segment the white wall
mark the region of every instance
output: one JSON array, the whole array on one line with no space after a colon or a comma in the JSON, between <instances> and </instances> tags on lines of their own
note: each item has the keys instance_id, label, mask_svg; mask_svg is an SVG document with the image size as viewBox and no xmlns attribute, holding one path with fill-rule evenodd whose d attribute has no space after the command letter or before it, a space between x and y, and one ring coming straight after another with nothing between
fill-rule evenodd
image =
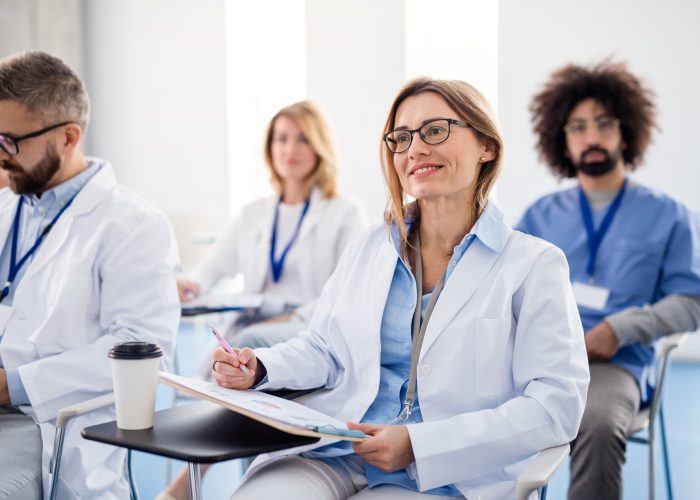
<instances>
[{"instance_id":1,"label":"white wall","mask_svg":"<svg viewBox=\"0 0 700 500\"><path fill-rule=\"evenodd\" d=\"M569 62L584 64L597 62L608 56L629 62L629 68L643 79L656 91L661 133L657 133L644 165L635 175L640 181L653 185L699 209L700 169L697 165L697 133L700 108L696 91L700 86L700 67L692 48L700 46L700 32L695 24L700 17L700 3L687 0L674 0L659 2L633 0L573 2L554 0L500 0L499 24L499 109L506 141L506 164L500 187L500 203L510 221L516 221L524 208L538 196L557 188L545 167L536 158L528 108L531 97L546 80L551 71Z\"/></svg>"},{"instance_id":2,"label":"white wall","mask_svg":"<svg viewBox=\"0 0 700 500\"><path fill-rule=\"evenodd\" d=\"M341 160L340 182L343 191L354 197L364 205L370 220L380 220L386 200L379 163L379 141L389 105L396 92L404 80L405 70L403 54L404 20L404 0L357 0L341 2L322 0L306 0L307 44L307 74L308 96L326 110L332 125ZM395 47L401 57L387 57L387 47Z\"/></svg>"},{"instance_id":3,"label":"white wall","mask_svg":"<svg viewBox=\"0 0 700 500\"><path fill-rule=\"evenodd\" d=\"M554 0L499 0L499 112L506 141L506 163L499 187L499 203L509 221L515 222L528 204L541 195L559 187L536 157L528 107L532 96L546 80L551 71L568 62L584 64L597 62L608 56L629 62L629 69L644 79L656 92L661 132L657 134L643 166L634 176L642 182L654 186L700 210L700 166L698 162L698 124L700 109L697 91L700 86L700 69L694 47L700 47L700 31L696 28L700 15L700 3L687 0L673 0L662 2L632 0L573 2ZM683 349L685 354L700 357L700 336L694 336Z\"/></svg>"},{"instance_id":4,"label":"white wall","mask_svg":"<svg viewBox=\"0 0 700 500\"><path fill-rule=\"evenodd\" d=\"M228 131L229 209L230 214L236 214L244 205L273 192L269 181L270 177L263 158L264 134L271 117L282 107L306 98L306 45L305 0L265 0L254 2L226 1L226 83Z\"/></svg>"},{"instance_id":5,"label":"white wall","mask_svg":"<svg viewBox=\"0 0 700 500\"><path fill-rule=\"evenodd\" d=\"M83 17L81 0L0 0L0 57L4 57L27 50L43 50L62 58L79 76L84 76L83 40L82 35Z\"/></svg>"},{"instance_id":6,"label":"white wall","mask_svg":"<svg viewBox=\"0 0 700 500\"><path fill-rule=\"evenodd\" d=\"M195 249L191 247L189 235L194 228L205 230L219 227L228 214L229 198L227 182L225 80L225 38L224 5L223 0L148 0L90 1L84 2L85 18L86 81L92 100L92 122L88 135L88 153L106 158L112 162L119 180L168 214L176 223L183 261L187 262Z\"/></svg>"}]
</instances>

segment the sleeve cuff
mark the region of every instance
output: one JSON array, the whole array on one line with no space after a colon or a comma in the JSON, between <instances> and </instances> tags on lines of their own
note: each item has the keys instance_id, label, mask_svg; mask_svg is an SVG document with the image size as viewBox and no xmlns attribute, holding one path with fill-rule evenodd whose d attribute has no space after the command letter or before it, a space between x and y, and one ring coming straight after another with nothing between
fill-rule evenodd
<instances>
[{"instance_id":1,"label":"sleeve cuff","mask_svg":"<svg viewBox=\"0 0 700 500\"><path fill-rule=\"evenodd\" d=\"M8 389L11 406L18 406L31 404L29 398L23 384L17 368L8 368L6 372Z\"/></svg>"}]
</instances>

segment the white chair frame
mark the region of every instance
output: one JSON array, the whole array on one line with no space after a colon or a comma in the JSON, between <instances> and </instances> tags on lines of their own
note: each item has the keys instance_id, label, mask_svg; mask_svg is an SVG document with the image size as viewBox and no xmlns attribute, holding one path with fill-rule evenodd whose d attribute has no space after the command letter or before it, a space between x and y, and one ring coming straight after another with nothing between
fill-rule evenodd
<instances>
[{"instance_id":1,"label":"white chair frame","mask_svg":"<svg viewBox=\"0 0 700 500\"><path fill-rule=\"evenodd\" d=\"M659 425L667 495L668 500L673 500L671 475L663 407L663 392L668 366L669 358L671 351L683 343L687 337L687 333L674 333L663 338L657 347L657 370L655 388L652 396L650 405L640 410L634 419L627 434L629 442L648 445L649 449L648 456L648 500L654 500L655 476L655 445L657 416ZM647 435L639 436L635 434L647 429Z\"/></svg>"}]
</instances>

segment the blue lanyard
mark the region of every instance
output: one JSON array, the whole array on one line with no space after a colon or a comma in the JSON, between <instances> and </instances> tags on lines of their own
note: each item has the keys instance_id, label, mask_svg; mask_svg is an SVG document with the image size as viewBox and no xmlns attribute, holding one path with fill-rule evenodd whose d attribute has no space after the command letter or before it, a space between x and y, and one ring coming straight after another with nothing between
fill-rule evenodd
<instances>
[{"instance_id":1,"label":"blue lanyard","mask_svg":"<svg viewBox=\"0 0 700 500\"><path fill-rule=\"evenodd\" d=\"M285 260L289 250L293 245L298 235L303 220L309 208L310 200L306 200L296 227L295 231L287 245L284 249L279 259L280 260L275 260L275 254L277 235L277 229L279 214L279 206L282 201L281 196L276 206L276 207L271 240L270 257L270 261L273 281L278 282L281 277Z\"/></svg>"},{"instance_id":2,"label":"blue lanyard","mask_svg":"<svg viewBox=\"0 0 700 500\"><path fill-rule=\"evenodd\" d=\"M33 245L17 263L17 248L19 237L19 230L23 197L20 196L12 228L11 260L8 277L3 288L2 292L0 292L0 303L9 294L11 286L20 270L36 251L44 239L64 212L71 204L75 198L75 195L64 205L53 219L43 230L37 238Z\"/></svg>"},{"instance_id":3,"label":"blue lanyard","mask_svg":"<svg viewBox=\"0 0 700 500\"><path fill-rule=\"evenodd\" d=\"M601 243L611 224L615 215L619 208L627 186L627 179L625 178L622 188L610 205L597 231L594 229L592 212L588 201L583 190L579 186L579 198L581 210L587 234L589 254L587 266L587 272L590 278L594 276L597 253Z\"/></svg>"}]
</instances>

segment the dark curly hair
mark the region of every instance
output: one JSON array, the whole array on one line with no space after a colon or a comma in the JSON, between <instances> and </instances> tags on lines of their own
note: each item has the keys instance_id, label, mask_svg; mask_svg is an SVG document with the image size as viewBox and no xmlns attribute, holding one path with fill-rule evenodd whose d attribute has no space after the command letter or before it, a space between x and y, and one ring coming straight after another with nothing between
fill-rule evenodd
<instances>
[{"instance_id":1,"label":"dark curly hair","mask_svg":"<svg viewBox=\"0 0 700 500\"><path fill-rule=\"evenodd\" d=\"M624 63L616 63L606 60L596 65L587 67L570 64L554 72L541 91L533 97L530 108L534 130L538 137L536 146L540 157L547 164L554 175L560 178L571 178L576 176L576 168L567 154L566 138L563 128L573 108L580 102L588 98L594 98L612 115L620 121L620 129L624 146L622 154L626 167L633 171L642 161L644 152L651 142L652 128L657 128L654 92L644 86L640 80L629 72Z\"/></svg>"}]
</instances>

